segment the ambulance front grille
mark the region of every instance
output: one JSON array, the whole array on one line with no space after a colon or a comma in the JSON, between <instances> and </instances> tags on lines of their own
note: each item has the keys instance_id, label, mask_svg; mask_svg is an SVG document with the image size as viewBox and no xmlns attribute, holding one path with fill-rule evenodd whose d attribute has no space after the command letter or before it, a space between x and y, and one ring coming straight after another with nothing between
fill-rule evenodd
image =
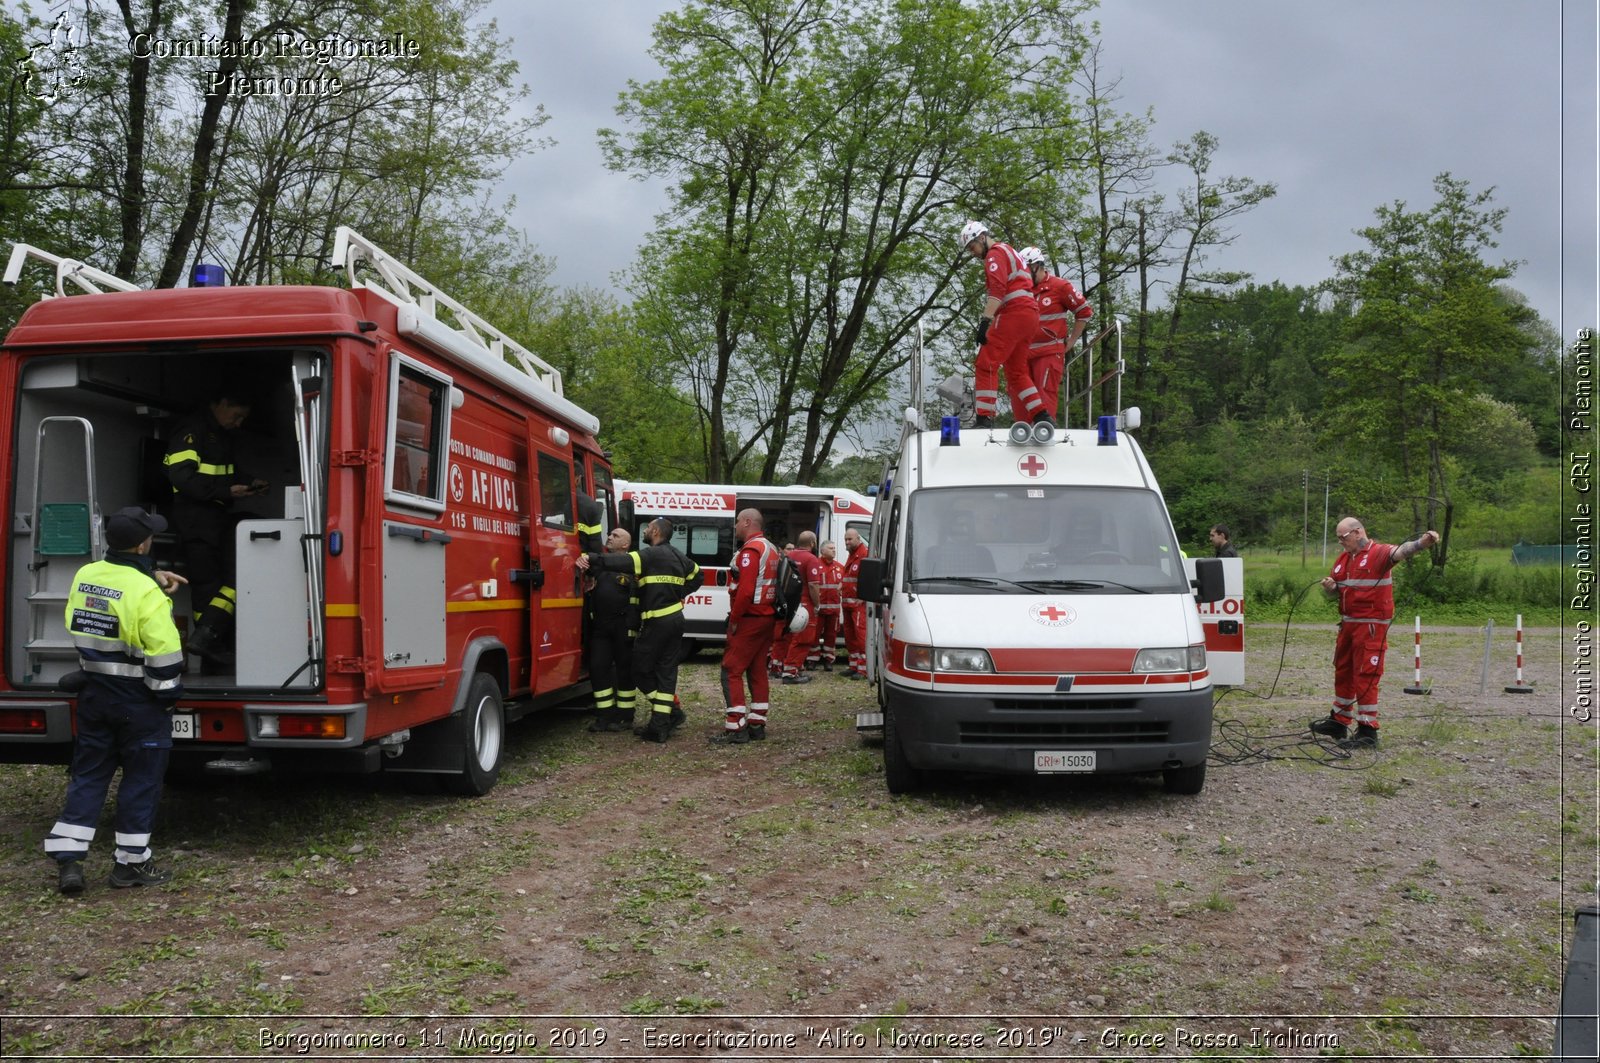
<instances>
[{"instance_id":1,"label":"ambulance front grille","mask_svg":"<svg viewBox=\"0 0 1600 1063\"><path fill-rule=\"evenodd\" d=\"M1168 742L1168 723L1144 721L1081 723L962 721L959 726L959 742L965 745L1032 745L1074 741L1098 745L1131 744L1158 744Z\"/></svg>"}]
</instances>

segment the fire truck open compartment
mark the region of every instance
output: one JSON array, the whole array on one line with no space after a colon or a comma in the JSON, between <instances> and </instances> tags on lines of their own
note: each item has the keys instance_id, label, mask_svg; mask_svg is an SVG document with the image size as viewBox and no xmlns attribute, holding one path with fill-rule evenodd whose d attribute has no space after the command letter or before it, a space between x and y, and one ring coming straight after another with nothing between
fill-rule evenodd
<instances>
[{"instance_id":1,"label":"fire truck open compartment","mask_svg":"<svg viewBox=\"0 0 1600 1063\"><path fill-rule=\"evenodd\" d=\"M195 659L184 678L187 690L266 689L304 693L322 683L312 650L320 620L320 568L303 535L321 527L321 498L308 523L302 486L323 483L327 449L323 416L326 352L315 348L275 347L34 355L23 360L14 397L13 483L7 629L27 636L7 640L6 674L16 688L49 688L76 665L76 654L61 622L65 599L75 569L104 551L102 520L124 506L137 505L171 518L173 490L164 475L163 460L172 430L183 419L203 407L222 385L251 396L251 415L235 436L236 465L243 471L269 481L268 492L237 503L237 644L241 649L234 670L203 675ZM185 572L176 527L157 536L153 554L159 567ZM176 615L184 631L194 612L185 587L175 596ZM308 479L303 454L317 467ZM305 631L306 639L283 637L294 630Z\"/></svg>"}]
</instances>

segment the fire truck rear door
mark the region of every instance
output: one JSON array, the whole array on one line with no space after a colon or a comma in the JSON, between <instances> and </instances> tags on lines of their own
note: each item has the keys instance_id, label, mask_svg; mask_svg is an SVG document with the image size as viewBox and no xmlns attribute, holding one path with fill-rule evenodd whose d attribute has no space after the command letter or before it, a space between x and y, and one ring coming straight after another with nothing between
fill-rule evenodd
<instances>
[{"instance_id":1,"label":"fire truck rear door","mask_svg":"<svg viewBox=\"0 0 1600 1063\"><path fill-rule=\"evenodd\" d=\"M577 683L581 673L584 604L579 574L575 562L579 552L573 470L570 455L557 452L537 436L530 441L530 465L537 480L528 494L539 501L529 525L529 551L544 579L530 597L532 650L534 658L533 690L536 695Z\"/></svg>"}]
</instances>

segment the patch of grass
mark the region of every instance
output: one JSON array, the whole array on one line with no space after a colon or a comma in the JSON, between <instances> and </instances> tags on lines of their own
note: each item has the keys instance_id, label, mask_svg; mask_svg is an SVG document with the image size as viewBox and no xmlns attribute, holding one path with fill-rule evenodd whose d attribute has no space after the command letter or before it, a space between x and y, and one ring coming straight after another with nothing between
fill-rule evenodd
<instances>
[{"instance_id":1,"label":"patch of grass","mask_svg":"<svg viewBox=\"0 0 1600 1063\"><path fill-rule=\"evenodd\" d=\"M1230 912L1235 910L1237 904L1214 889L1201 903L1201 907L1214 912Z\"/></svg>"},{"instance_id":2,"label":"patch of grass","mask_svg":"<svg viewBox=\"0 0 1600 1063\"><path fill-rule=\"evenodd\" d=\"M1374 775L1368 775L1363 788L1363 793L1374 796L1389 798L1396 796L1401 791L1401 783L1397 780Z\"/></svg>"}]
</instances>

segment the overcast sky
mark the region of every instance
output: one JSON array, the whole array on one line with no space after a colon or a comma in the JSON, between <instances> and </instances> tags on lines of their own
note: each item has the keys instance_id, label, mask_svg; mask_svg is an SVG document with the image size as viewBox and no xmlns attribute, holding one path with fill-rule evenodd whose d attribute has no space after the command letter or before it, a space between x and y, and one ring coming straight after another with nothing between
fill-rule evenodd
<instances>
[{"instance_id":1,"label":"overcast sky","mask_svg":"<svg viewBox=\"0 0 1600 1063\"><path fill-rule=\"evenodd\" d=\"M1377 206L1399 199L1418 210L1433 203L1432 179L1446 170L1478 191L1493 185L1497 204L1508 209L1499 255L1522 261L1512 282L1564 336L1600 317L1596 307L1596 18L1594 0L1346 0L1336 3L1289 0L1105 0L1092 16L1101 24L1104 75L1121 78L1122 111L1154 110L1153 141L1163 149L1203 128L1220 139L1212 175L1235 174L1276 183L1279 194L1236 225L1237 241L1210 259L1212 267L1249 271L1259 283L1313 284L1333 275L1332 257L1362 246L1352 231L1372 223ZM657 0L588 0L578 5L539 0L492 0L490 10L512 43L531 97L552 115L545 130L558 144L519 161L508 173L505 190L518 197L514 218L557 264L555 284L612 288L611 274L627 264L666 202L665 188L609 172L602 163L594 131L619 124L613 108L628 79L647 80L660 73L647 52L656 15L678 5Z\"/></svg>"}]
</instances>

